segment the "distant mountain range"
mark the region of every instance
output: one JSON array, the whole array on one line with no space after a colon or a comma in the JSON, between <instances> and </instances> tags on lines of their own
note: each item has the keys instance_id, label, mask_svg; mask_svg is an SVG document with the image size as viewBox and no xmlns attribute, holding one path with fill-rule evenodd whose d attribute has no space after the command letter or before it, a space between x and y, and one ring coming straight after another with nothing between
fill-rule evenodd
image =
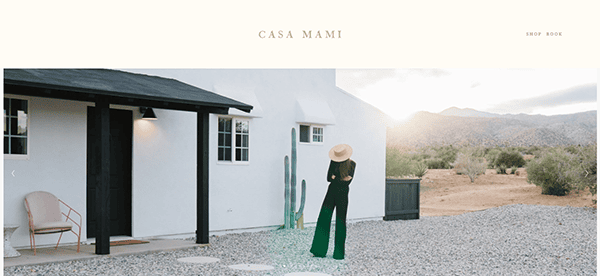
<instances>
[{"instance_id":1,"label":"distant mountain range","mask_svg":"<svg viewBox=\"0 0 600 276\"><path fill-rule=\"evenodd\" d=\"M503 115L479 111L467 108L463 109L452 107L438 113L433 113L422 111L417 113L409 120L387 129L387 147L410 148L432 145L462 145L466 144L492 146L498 145L517 146L547 146L587 144L596 142L597 124L597 111L591 111L565 115L556 115L552 116L519 114L515 115L507 114Z\"/></svg>"}]
</instances>

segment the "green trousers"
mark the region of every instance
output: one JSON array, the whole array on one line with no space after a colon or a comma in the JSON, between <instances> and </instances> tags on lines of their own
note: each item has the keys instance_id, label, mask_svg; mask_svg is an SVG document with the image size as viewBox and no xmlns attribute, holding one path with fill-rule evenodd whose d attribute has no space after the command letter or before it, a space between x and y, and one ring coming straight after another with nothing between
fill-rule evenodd
<instances>
[{"instance_id":1,"label":"green trousers","mask_svg":"<svg viewBox=\"0 0 600 276\"><path fill-rule=\"evenodd\" d=\"M325 257L327 253L329 241L332 216L335 208L336 214L335 241L333 257L335 259L344 259L345 253L346 227L346 219L348 204L348 197L349 187L346 185L339 185L339 183L332 183L329 186L319 214L315 231L314 237L310 251L312 253L317 257Z\"/></svg>"}]
</instances>

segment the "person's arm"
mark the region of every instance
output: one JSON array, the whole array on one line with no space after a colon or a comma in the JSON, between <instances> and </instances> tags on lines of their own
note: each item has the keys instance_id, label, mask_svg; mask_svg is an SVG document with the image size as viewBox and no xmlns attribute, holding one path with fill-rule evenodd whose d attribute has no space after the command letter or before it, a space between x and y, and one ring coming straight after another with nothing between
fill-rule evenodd
<instances>
[{"instance_id":1,"label":"person's arm","mask_svg":"<svg viewBox=\"0 0 600 276\"><path fill-rule=\"evenodd\" d=\"M334 174L334 166L333 161L330 161L330 163L327 175L327 181L330 182L334 179L335 179L336 176Z\"/></svg>"}]
</instances>

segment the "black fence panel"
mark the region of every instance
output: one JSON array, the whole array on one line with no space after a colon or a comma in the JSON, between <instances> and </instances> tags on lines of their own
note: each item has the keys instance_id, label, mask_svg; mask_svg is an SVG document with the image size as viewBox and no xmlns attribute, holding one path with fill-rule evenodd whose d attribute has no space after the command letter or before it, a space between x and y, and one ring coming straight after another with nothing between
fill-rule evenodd
<instances>
[{"instance_id":1,"label":"black fence panel","mask_svg":"<svg viewBox=\"0 0 600 276\"><path fill-rule=\"evenodd\" d=\"M419 219L420 205L420 179L386 179L385 212L384 220L396 220L400 219L404 220L415 219Z\"/></svg>"}]
</instances>

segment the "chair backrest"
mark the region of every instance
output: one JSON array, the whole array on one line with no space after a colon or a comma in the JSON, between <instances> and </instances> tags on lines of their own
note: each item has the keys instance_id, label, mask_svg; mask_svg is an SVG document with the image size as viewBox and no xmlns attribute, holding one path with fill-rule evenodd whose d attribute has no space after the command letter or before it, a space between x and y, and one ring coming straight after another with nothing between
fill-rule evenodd
<instances>
[{"instance_id":1,"label":"chair backrest","mask_svg":"<svg viewBox=\"0 0 600 276\"><path fill-rule=\"evenodd\" d=\"M59 202L57 197L50 193L42 191L37 191L27 194L25 197L25 204L32 216L33 222L36 225L42 223L57 221L61 221L62 219L60 207Z\"/></svg>"}]
</instances>

